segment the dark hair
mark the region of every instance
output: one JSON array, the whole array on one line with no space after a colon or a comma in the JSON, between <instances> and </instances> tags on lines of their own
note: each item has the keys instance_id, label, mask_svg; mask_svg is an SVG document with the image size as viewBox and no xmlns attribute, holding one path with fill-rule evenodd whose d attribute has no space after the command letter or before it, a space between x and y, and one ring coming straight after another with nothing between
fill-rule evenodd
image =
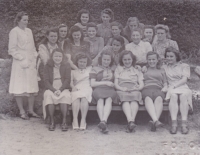
<instances>
[{"instance_id":1,"label":"dark hair","mask_svg":"<svg viewBox=\"0 0 200 155\"><path fill-rule=\"evenodd\" d=\"M21 20L23 16L28 16L28 14L26 12L22 11L18 13L17 14L14 20L14 26L17 26L19 21Z\"/></svg>"},{"instance_id":2,"label":"dark hair","mask_svg":"<svg viewBox=\"0 0 200 155\"><path fill-rule=\"evenodd\" d=\"M109 15L111 19L109 20L112 21L114 20L114 12L109 8L107 8L101 11L101 15L104 13Z\"/></svg>"},{"instance_id":3,"label":"dark hair","mask_svg":"<svg viewBox=\"0 0 200 155\"><path fill-rule=\"evenodd\" d=\"M114 61L112 53L109 49L110 48L107 48L103 50L99 58L98 59L98 64L101 65L102 65L102 61L103 55L109 55L111 58L111 64L110 62L109 66L112 66Z\"/></svg>"},{"instance_id":4,"label":"dark hair","mask_svg":"<svg viewBox=\"0 0 200 155\"><path fill-rule=\"evenodd\" d=\"M124 41L123 37L119 36L114 36L112 39L111 44L111 46L114 40L115 40L121 43L122 46L124 46Z\"/></svg>"},{"instance_id":5,"label":"dark hair","mask_svg":"<svg viewBox=\"0 0 200 155\"><path fill-rule=\"evenodd\" d=\"M91 61L91 60L88 55L82 52L78 52L80 53L77 53L75 57L75 62L74 63L78 68L78 60L80 59L87 58L87 66L90 66L92 62Z\"/></svg>"},{"instance_id":6,"label":"dark hair","mask_svg":"<svg viewBox=\"0 0 200 155\"><path fill-rule=\"evenodd\" d=\"M81 35L80 41L83 41L84 35L82 29L78 26L75 25L71 27L69 31L69 38L73 43L74 41L72 35L75 31L76 32L80 31Z\"/></svg>"},{"instance_id":7,"label":"dark hair","mask_svg":"<svg viewBox=\"0 0 200 155\"><path fill-rule=\"evenodd\" d=\"M121 53L119 60L119 62L120 66L124 66L122 59L123 59L124 55L128 55L129 54L131 56L132 60L132 66L134 67L136 63L136 57L132 52L127 50L123 50Z\"/></svg>"},{"instance_id":8,"label":"dark hair","mask_svg":"<svg viewBox=\"0 0 200 155\"><path fill-rule=\"evenodd\" d=\"M177 63L178 62L182 59L181 58L179 51L180 50L175 49L175 48L171 46L165 49L165 55L164 55L166 59L167 53L171 52L175 54L176 58Z\"/></svg>"},{"instance_id":9,"label":"dark hair","mask_svg":"<svg viewBox=\"0 0 200 155\"><path fill-rule=\"evenodd\" d=\"M91 16L89 11L85 9L80 9L82 10L78 11L77 16L77 20L79 23L83 23L81 21L81 15L84 14L88 14L89 16L89 21L87 22L91 22Z\"/></svg>"},{"instance_id":10,"label":"dark hair","mask_svg":"<svg viewBox=\"0 0 200 155\"><path fill-rule=\"evenodd\" d=\"M64 54L62 49L58 48L57 48L55 49L54 49L50 55L49 64L53 65L54 64L53 57L54 53L57 52L62 53L62 57L63 56L61 64L64 64L65 63L65 59Z\"/></svg>"},{"instance_id":11,"label":"dark hair","mask_svg":"<svg viewBox=\"0 0 200 155\"><path fill-rule=\"evenodd\" d=\"M86 27L88 31L89 26L90 27L94 27L96 30L97 32L97 28L98 29L96 24L93 22L89 22L91 23L88 23Z\"/></svg>"},{"instance_id":12,"label":"dark hair","mask_svg":"<svg viewBox=\"0 0 200 155\"><path fill-rule=\"evenodd\" d=\"M149 51L146 56L147 61L148 60L148 56L154 55L158 56L157 57L158 62L156 66L159 70L160 69L162 62L161 64L161 60L160 57L158 53L154 51Z\"/></svg>"},{"instance_id":13,"label":"dark hair","mask_svg":"<svg viewBox=\"0 0 200 155\"><path fill-rule=\"evenodd\" d=\"M123 28L122 24L116 21L115 21L111 23L111 29L112 27L112 26L116 26L121 30L120 34L123 35L122 32L123 34Z\"/></svg>"}]
</instances>

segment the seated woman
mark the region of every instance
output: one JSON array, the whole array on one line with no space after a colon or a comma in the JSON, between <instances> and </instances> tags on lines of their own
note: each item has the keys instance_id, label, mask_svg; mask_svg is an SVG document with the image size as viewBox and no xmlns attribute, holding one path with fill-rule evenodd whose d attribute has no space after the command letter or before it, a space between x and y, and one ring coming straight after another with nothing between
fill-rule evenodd
<instances>
[{"instance_id":1,"label":"seated woman","mask_svg":"<svg viewBox=\"0 0 200 155\"><path fill-rule=\"evenodd\" d=\"M153 43L155 34L154 27L154 26L149 25L145 25L144 27L144 31L142 40L150 43L151 45Z\"/></svg>"},{"instance_id":2,"label":"seated woman","mask_svg":"<svg viewBox=\"0 0 200 155\"><path fill-rule=\"evenodd\" d=\"M67 63L63 61L63 56L64 56L61 49L54 49L52 53L51 58L45 66L44 73L44 79L46 90L44 94L43 107L43 111L44 119L46 119L46 111L47 109L50 116L50 118L51 122L49 128L50 132L55 130L55 123L54 119L55 105L59 104L63 119L62 120L62 126L61 124L62 131L67 131L68 127L67 126L66 120L68 104L69 106L71 103L71 98L69 90L70 88L70 76L71 72L70 65Z\"/></svg>"},{"instance_id":3,"label":"seated woman","mask_svg":"<svg viewBox=\"0 0 200 155\"><path fill-rule=\"evenodd\" d=\"M144 87L142 91L142 97L144 101L146 109L153 121L150 121L151 125L151 131L156 131L156 128L164 125L159 121L159 119L163 109L163 101L165 98L165 93L163 93L167 91L167 84L166 75L164 69L160 69L159 62L159 57L157 53L151 51L147 53L147 59L148 65L147 72L144 73Z\"/></svg>"},{"instance_id":4,"label":"seated woman","mask_svg":"<svg viewBox=\"0 0 200 155\"><path fill-rule=\"evenodd\" d=\"M129 43L129 41L124 37L123 36L122 32L123 34L123 28L122 24L116 21L115 21L111 23L112 36L115 37L119 37L120 36L124 39L124 43L125 45ZM108 41L107 46L110 46L112 42L113 37L112 39L111 37Z\"/></svg>"},{"instance_id":5,"label":"seated woman","mask_svg":"<svg viewBox=\"0 0 200 155\"><path fill-rule=\"evenodd\" d=\"M177 42L170 39L171 38L169 30L169 27L166 25L159 24L155 26L156 37L158 37L155 40L152 45L153 49L153 51L157 52L162 59L164 58L165 50L166 48L171 47L169 46L176 48L174 49L179 50Z\"/></svg>"},{"instance_id":6,"label":"seated woman","mask_svg":"<svg viewBox=\"0 0 200 155\"><path fill-rule=\"evenodd\" d=\"M92 93L93 99L93 103L97 104L97 110L100 120L100 122L98 126L102 131L104 133L108 132L107 127L107 120L111 112L112 108L112 102L116 104L118 103L118 96L114 88L114 77L113 72L111 69L111 68L113 61L112 53L107 49L102 52L100 57L99 58L99 66L93 68L90 74L91 81L91 85L93 88L93 95Z\"/></svg>"},{"instance_id":7,"label":"seated woman","mask_svg":"<svg viewBox=\"0 0 200 155\"><path fill-rule=\"evenodd\" d=\"M72 70L71 77L71 83L70 83L72 90L71 94L72 100L72 107L73 117L73 121L72 125L74 130L85 130L86 128L86 121L87 111L88 113L89 102L91 102L92 98L92 89L90 85L90 82L89 75L91 71L92 67L88 65L92 64L91 63L90 60L87 56L87 55L83 53L79 53L76 57L75 61L75 65L79 68L76 70ZM80 126L79 128L78 117L79 109L81 112L81 119Z\"/></svg>"},{"instance_id":8,"label":"seated woman","mask_svg":"<svg viewBox=\"0 0 200 155\"><path fill-rule=\"evenodd\" d=\"M180 107L181 116L182 120L181 123L181 128L182 134L186 134L190 131L187 125L187 121L189 106L192 108L192 92L187 85L187 81L190 77L190 67L188 64L182 63L180 58L179 51L177 50L173 47L167 47L165 53L165 57L167 60L168 64L163 66L164 69L166 73L168 84L168 91L166 96L166 100L170 99L169 105L169 109L172 121L172 125L170 131L171 134L176 134L177 132L177 117L179 109ZM180 105L178 104L178 98L180 102Z\"/></svg>"},{"instance_id":9,"label":"seated woman","mask_svg":"<svg viewBox=\"0 0 200 155\"><path fill-rule=\"evenodd\" d=\"M96 36L97 32L97 27L95 23L88 23L87 26L87 36L89 37L85 37L84 40L89 42L90 44L90 51L91 59L93 60L102 50L104 46L104 39L102 37L98 37Z\"/></svg>"},{"instance_id":10,"label":"seated woman","mask_svg":"<svg viewBox=\"0 0 200 155\"><path fill-rule=\"evenodd\" d=\"M144 86L143 79L143 75L141 72L134 68L136 62L136 58L132 53L131 51L123 50L119 60L120 66L117 67L115 71L115 87L119 96L120 100L122 104L122 108L127 118L128 124L128 132L132 132L136 126L135 122L135 118L138 111L139 105L139 104L143 104L142 100L142 96L140 91L143 87Z\"/></svg>"}]
</instances>

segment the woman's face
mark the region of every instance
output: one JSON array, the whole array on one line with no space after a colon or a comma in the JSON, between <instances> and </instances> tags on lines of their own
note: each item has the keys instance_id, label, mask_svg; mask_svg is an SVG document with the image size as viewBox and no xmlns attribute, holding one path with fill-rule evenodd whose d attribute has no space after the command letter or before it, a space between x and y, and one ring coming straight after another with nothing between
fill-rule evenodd
<instances>
[{"instance_id":1,"label":"woman's face","mask_svg":"<svg viewBox=\"0 0 200 155\"><path fill-rule=\"evenodd\" d=\"M133 60L130 54L127 54L123 56L122 61L124 65L126 68L130 68L132 65Z\"/></svg>"},{"instance_id":2,"label":"woman's face","mask_svg":"<svg viewBox=\"0 0 200 155\"><path fill-rule=\"evenodd\" d=\"M175 64L177 62L176 59L176 55L172 52L167 52L166 55L166 59L169 61L166 61L170 64Z\"/></svg>"},{"instance_id":3,"label":"woman's face","mask_svg":"<svg viewBox=\"0 0 200 155\"><path fill-rule=\"evenodd\" d=\"M85 69L87 66L87 58L82 58L80 59L79 59L77 63L78 63L78 68L81 69Z\"/></svg>"},{"instance_id":4,"label":"woman's face","mask_svg":"<svg viewBox=\"0 0 200 155\"><path fill-rule=\"evenodd\" d=\"M27 15L23 15L25 16L22 16L21 20L18 22L18 26L21 28L23 28L23 29L27 27L28 23L28 19L29 20Z\"/></svg>"},{"instance_id":5,"label":"woman's face","mask_svg":"<svg viewBox=\"0 0 200 155\"><path fill-rule=\"evenodd\" d=\"M58 64L57 65L61 64L63 58L63 54L60 52L54 52L53 57L54 64Z\"/></svg>"},{"instance_id":6,"label":"woman's face","mask_svg":"<svg viewBox=\"0 0 200 155\"><path fill-rule=\"evenodd\" d=\"M122 43L116 40L115 39L112 43L112 45L111 45L114 52L118 52L122 46L121 44Z\"/></svg>"},{"instance_id":7,"label":"woman's face","mask_svg":"<svg viewBox=\"0 0 200 155\"><path fill-rule=\"evenodd\" d=\"M121 31L118 26L112 26L112 32L113 36L119 36L121 32Z\"/></svg>"},{"instance_id":8,"label":"woman's face","mask_svg":"<svg viewBox=\"0 0 200 155\"><path fill-rule=\"evenodd\" d=\"M59 30L59 37L62 38L66 38L67 34L67 27L61 27Z\"/></svg>"},{"instance_id":9,"label":"woman's face","mask_svg":"<svg viewBox=\"0 0 200 155\"><path fill-rule=\"evenodd\" d=\"M137 21L133 21L129 22L129 25L128 25L131 31L132 30L136 28L138 28L138 24Z\"/></svg>"},{"instance_id":10,"label":"woman's face","mask_svg":"<svg viewBox=\"0 0 200 155\"><path fill-rule=\"evenodd\" d=\"M149 55L147 59L147 61L148 65L152 68L155 68L157 66L158 60L157 55L155 54L151 55Z\"/></svg>"},{"instance_id":11,"label":"woman's face","mask_svg":"<svg viewBox=\"0 0 200 155\"><path fill-rule=\"evenodd\" d=\"M76 42L76 41L80 41L81 37L81 32L79 31L75 32L73 32L72 35L73 40Z\"/></svg>"},{"instance_id":12,"label":"woman's face","mask_svg":"<svg viewBox=\"0 0 200 155\"><path fill-rule=\"evenodd\" d=\"M109 23L109 22L111 18L108 14L103 13L101 16L102 22L106 24Z\"/></svg>"},{"instance_id":13,"label":"woman's face","mask_svg":"<svg viewBox=\"0 0 200 155\"><path fill-rule=\"evenodd\" d=\"M109 55L105 55L105 53L102 57L102 66L107 68L107 66L108 68L111 62L111 56Z\"/></svg>"},{"instance_id":14,"label":"woman's face","mask_svg":"<svg viewBox=\"0 0 200 155\"><path fill-rule=\"evenodd\" d=\"M87 32L89 37L92 38L94 38L96 36L97 32L96 28L94 27L88 27L88 28Z\"/></svg>"},{"instance_id":15,"label":"woman's face","mask_svg":"<svg viewBox=\"0 0 200 155\"><path fill-rule=\"evenodd\" d=\"M55 32L51 32L46 36L50 44L55 44L56 43L58 38L58 34Z\"/></svg>"},{"instance_id":16,"label":"woman's face","mask_svg":"<svg viewBox=\"0 0 200 155\"><path fill-rule=\"evenodd\" d=\"M141 32L135 31L133 31L131 37L131 38L134 44L135 42L136 45L140 43L142 37L140 33Z\"/></svg>"},{"instance_id":17,"label":"woman's face","mask_svg":"<svg viewBox=\"0 0 200 155\"><path fill-rule=\"evenodd\" d=\"M82 13L80 19L81 19L81 23L84 24L88 23L89 19L89 14L87 13Z\"/></svg>"},{"instance_id":18,"label":"woman's face","mask_svg":"<svg viewBox=\"0 0 200 155\"><path fill-rule=\"evenodd\" d=\"M158 40L161 41L165 40L167 38L166 31L163 29L159 29L156 31Z\"/></svg>"},{"instance_id":19,"label":"woman's face","mask_svg":"<svg viewBox=\"0 0 200 155\"><path fill-rule=\"evenodd\" d=\"M153 29L149 28L147 28L144 30L144 34L145 38L151 39L152 41L153 35Z\"/></svg>"}]
</instances>

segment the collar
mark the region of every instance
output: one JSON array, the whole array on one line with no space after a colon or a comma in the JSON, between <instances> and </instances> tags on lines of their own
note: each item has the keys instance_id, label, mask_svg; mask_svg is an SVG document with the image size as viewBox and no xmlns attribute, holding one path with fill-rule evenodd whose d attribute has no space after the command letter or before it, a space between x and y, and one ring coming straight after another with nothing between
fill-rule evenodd
<instances>
[{"instance_id":1,"label":"collar","mask_svg":"<svg viewBox=\"0 0 200 155\"><path fill-rule=\"evenodd\" d=\"M53 50L59 47L57 45L56 43L53 47L51 44L47 43L48 48Z\"/></svg>"},{"instance_id":2,"label":"collar","mask_svg":"<svg viewBox=\"0 0 200 155\"><path fill-rule=\"evenodd\" d=\"M56 65L54 63L54 68L55 68L59 69L61 65L62 64Z\"/></svg>"},{"instance_id":3,"label":"collar","mask_svg":"<svg viewBox=\"0 0 200 155\"><path fill-rule=\"evenodd\" d=\"M97 41L97 37L93 37L93 38L88 37L88 40L91 41Z\"/></svg>"},{"instance_id":4,"label":"collar","mask_svg":"<svg viewBox=\"0 0 200 155\"><path fill-rule=\"evenodd\" d=\"M180 61L172 65L170 64L168 64L169 67L173 68L183 63Z\"/></svg>"},{"instance_id":5,"label":"collar","mask_svg":"<svg viewBox=\"0 0 200 155\"><path fill-rule=\"evenodd\" d=\"M142 41L140 41L139 44L135 44L134 42L131 43L135 46L142 46Z\"/></svg>"},{"instance_id":6,"label":"collar","mask_svg":"<svg viewBox=\"0 0 200 155\"><path fill-rule=\"evenodd\" d=\"M131 72L133 70L133 66L132 66L128 68L127 69L124 65L123 68L123 69L129 72Z\"/></svg>"},{"instance_id":7,"label":"collar","mask_svg":"<svg viewBox=\"0 0 200 155\"><path fill-rule=\"evenodd\" d=\"M111 27L110 23L106 24L103 24L102 22L102 27L103 29L107 28L110 29Z\"/></svg>"}]
</instances>

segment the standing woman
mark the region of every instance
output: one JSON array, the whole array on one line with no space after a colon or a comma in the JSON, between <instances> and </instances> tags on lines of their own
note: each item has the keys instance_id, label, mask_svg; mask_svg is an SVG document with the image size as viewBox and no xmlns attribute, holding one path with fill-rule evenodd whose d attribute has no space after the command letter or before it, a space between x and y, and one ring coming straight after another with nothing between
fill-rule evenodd
<instances>
[{"instance_id":1,"label":"standing woman","mask_svg":"<svg viewBox=\"0 0 200 155\"><path fill-rule=\"evenodd\" d=\"M172 125L170 131L171 134L176 134L177 132L177 117L179 109L180 109L181 117L181 128L182 134L187 134L189 131L187 124L188 113L189 107L193 108L192 105L192 92L189 88L187 84L187 82L190 77L190 67L188 64L182 63L180 58L179 51L177 50L173 47L168 47L165 52L165 57L167 60L168 64L163 66L164 69L166 73L168 84L168 91L166 96L166 100L170 99L169 105L169 109L172 121ZM178 99L180 103L179 105L178 103Z\"/></svg>"},{"instance_id":2,"label":"standing woman","mask_svg":"<svg viewBox=\"0 0 200 155\"><path fill-rule=\"evenodd\" d=\"M137 114L139 108L139 104L143 104L142 100L142 96L140 91L143 87L144 86L143 79L143 75L141 72L134 68L136 62L136 58L132 53L131 51L124 50L121 55L120 58L120 65L116 67L115 74L115 87L119 96L121 104L122 104L122 108L127 118L128 124L128 131L130 132L134 131L134 129L136 126L135 122L135 118Z\"/></svg>"},{"instance_id":3,"label":"standing woman","mask_svg":"<svg viewBox=\"0 0 200 155\"><path fill-rule=\"evenodd\" d=\"M179 50L177 42L170 39L171 38L169 30L169 27L166 25L159 24L155 26L155 30L156 34L157 37L155 41L152 45L153 49L153 51L157 52L159 54L160 58L164 58L166 56L164 56L166 48L170 47L170 46L176 49L177 50Z\"/></svg>"},{"instance_id":4,"label":"standing woman","mask_svg":"<svg viewBox=\"0 0 200 155\"><path fill-rule=\"evenodd\" d=\"M144 28L144 32L142 40L150 43L151 45L153 43L155 34L154 26L149 25L145 25Z\"/></svg>"},{"instance_id":5,"label":"standing woman","mask_svg":"<svg viewBox=\"0 0 200 155\"><path fill-rule=\"evenodd\" d=\"M34 107L35 95L37 95L38 89L37 76L36 63L37 53L36 51L33 37L32 32L28 27L27 29L28 19L28 14L24 12L19 12L16 17L15 20L15 25L16 27L11 30L9 34L9 48L8 52L11 56L12 54L13 60L11 74L9 89L9 93L14 94L18 107L20 111L20 117L23 119L28 120L30 115L31 116L36 117L40 117L33 111ZM28 112L29 116L27 114L24 109L23 106L23 97L28 97Z\"/></svg>"}]
</instances>

